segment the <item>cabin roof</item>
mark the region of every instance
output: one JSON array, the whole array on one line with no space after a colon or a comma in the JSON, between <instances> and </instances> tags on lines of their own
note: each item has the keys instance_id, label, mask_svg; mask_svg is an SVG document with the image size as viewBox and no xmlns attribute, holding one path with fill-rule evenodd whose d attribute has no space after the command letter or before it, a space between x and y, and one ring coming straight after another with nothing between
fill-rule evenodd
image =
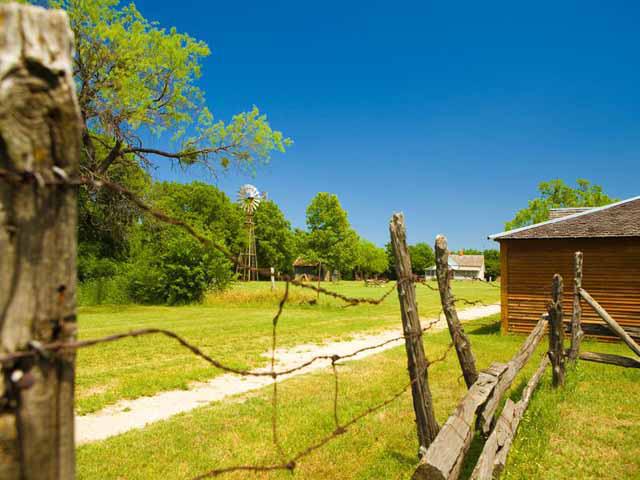
<instances>
[{"instance_id":1,"label":"cabin roof","mask_svg":"<svg viewBox=\"0 0 640 480\"><path fill-rule=\"evenodd\" d=\"M492 240L531 239L575 238L636 237L640 237L640 196L601 207L592 208L532 225L488 236Z\"/></svg>"},{"instance_id":2,"label":"cabin roof","mask_svg":"<svg viewBox=\"0 0 640 480\"><path fill-rule=\"evenodd\" d=\"M481 268L484 264L484 255L461 255L451 254L450 257L459 267L464 268Z\"/></svg>"},{"instance_id":3,"label":"cabin roof","mask_svg":"<svg viewBox=\"0 0 640 480\"><path fill-rule=\"evenodd\" d=\"M298 257L293 263L294 268L295 267L316 267L320 264L316 261L309 261L302 257Z\"/></svg>"}]
</instances>

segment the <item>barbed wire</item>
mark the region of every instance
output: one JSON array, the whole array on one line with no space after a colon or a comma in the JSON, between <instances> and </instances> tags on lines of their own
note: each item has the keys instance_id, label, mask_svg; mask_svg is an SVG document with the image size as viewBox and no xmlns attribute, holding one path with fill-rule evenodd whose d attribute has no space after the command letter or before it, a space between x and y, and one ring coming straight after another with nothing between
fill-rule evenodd
<instances>
[{"instance_id":1,"label":"barbed wire","mask_svg":"<svg viewBox=\"0 0 640 480\"><path fill-rule=\"evenodd\" d=\"M298 462L344 433L357 422L390 404L406 392L418 378L414 379L396 393L341 424L339 412L340 384L338 369L342 362L365 352L383 348L389 344L418 337L441 321L441 314L416 332L404 332L400 335L375 344L359 348L347 354L317 355L297 365L279 370L275 369L279 320L289 299L290 284L344 301L349 307L362 304L381 305L401 282L392 285L380 298L351 297L285 276L285 290L272 321L270 364L268 370L250 370L234 367L214 358L176 332L167 329L153 328L140 329L93 339L43 343L31 340L28 345L29 349L0 355L0 364L6 370L20 371L20 379L24 373L19 361L28 358L41 358L50 361L55 354L148 335L162 335L174 340L191 353L221 371L242 376L272 377L272 401L271 424L272 442L282 462L270 465L243 465L214 469L196 477L200 479L213 477L226 473L242 471L261 472L280 470L294 470ZM333 416L334 430L307 447L288 457L280 441L278 425L279 410L278 377L290 375L321 360L330 361L333 378ZM181 228L205 246L218 250L234 265L238 265L238 260L223 246L202 235L188 223L155 209L123 186L95 176L85 176L70 178L65 171L54 166L49 173L0 169L0 178L12 183L31 184L41 187L46 185L65 186L89 186L95 188L107 188L122 195L142 210L158 220ZM432 361L425 357L426 368L445 360L454 346L451 342L442 355ZM62 319L58 318L57 322L75 320L75 314ZM482 302L457 299L468 304L477 304ZM404 280L412 284L417 282L416 277ZM23 382L24 388L31 387L30 382ZM424 282L420 282L433 290L438 291Z\"/></svg>"}]
</instances>

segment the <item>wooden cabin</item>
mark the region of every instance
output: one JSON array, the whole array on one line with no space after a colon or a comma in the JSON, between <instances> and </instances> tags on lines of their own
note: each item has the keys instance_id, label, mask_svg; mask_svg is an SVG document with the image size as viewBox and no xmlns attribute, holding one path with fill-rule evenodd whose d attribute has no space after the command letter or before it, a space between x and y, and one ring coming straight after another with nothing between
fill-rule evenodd
<instances>
[{"instance_id":1,"label":"wooden cabin","mask_svg":"<svg viewBox=\"0 0 640 480\"><path fill-rule=\"evenodd\" d=\"M323 265L316 261L311 261L307 260L302 257L298 257L293 263L294 277L296 280L309 281L317 281L319 273L322 281L328 281L331 279L329 270Z\"/></svg>"},{"instance_id":2,"label":"wooden cabin","mask_svg":"<svg viewBox=\"0 0 640 480\"><path fill-rule=\"evenodd\" d=\"M501 316L503 332L529 332L546 309L546 304L550 299L552 278L555 273L561 274L564 280L564 303L565 321L570 322L573 298L574 254L577 250L583 252L583 288L589 292L630 335L640 338L640 196L603 207L584 209L558 209L552 212L549 221L493 235L488 238L499 241L501 264ZM612 334L591 308L583 302L582 323L586 335L608 338Z\"/></svg>"}]
</instances>

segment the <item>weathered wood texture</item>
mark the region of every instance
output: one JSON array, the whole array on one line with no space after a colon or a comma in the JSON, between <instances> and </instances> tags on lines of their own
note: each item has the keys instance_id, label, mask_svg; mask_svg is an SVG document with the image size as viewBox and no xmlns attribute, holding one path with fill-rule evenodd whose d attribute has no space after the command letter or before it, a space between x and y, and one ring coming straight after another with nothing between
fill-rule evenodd
<instances>
[{"instance_id":1,"label":"weathered wood texture","mask_svg":"<svg viewBox=\"0 0 640 480\"><path fill-rule=\"evenodd\" d=\"M576 250L584 254L584 267L582 287L590 293L629 334L636 338L640 338L640 262L640 238L609 238L605 239L543 240L506 240L500 242L501 255L502 320L503 330L514 332L529 333L534 327L541 311L545 311L548 298L548 282L554 273L559 273L566 279L574 276L574 257ZM589 308L583 308L581 325L585 335L617 340L605 326L597 314ZM564 309L569 323L573 300L570 294L564 300Z\"/></svg>"},{"instance_id":2,"label":"weathered wood texture","mask_svg":"<svg viewBox=\"0 0 640 480\"><path fill-rule=\"evenodd\" d=\"M413 281L410 257L407 244L404 217L401 213L393 214L389 227L392 245L396 260L397 285L408 363L408 368L412 392L414 409L416 416L418 438L421 451L429 447L439 431L439 426L436 420L428 378L428 366L424 350L422 330L416 298L415 285Z\"/></svg>"},{"instance_id":3,"label":"weathered wood texture","mask_svg":"<svg viewBox=\"0 0 640 480\"><path fill-rule=\"evenodd\" d=\"M0 180L0 354L28 349L31 341L48 342L75 338L77 193L74 188L47 184L56 176L77 176L80 153L81 122L72 74L72 35L65 12L15 4L4 4L0 9L0 168L19 172L32 171L31 182L11 183ZM6 375L16 377L21 371L34 381L32 388L12 388L9 403L4 405L0 414L0 479L70 479L74 477L74 439L73 420L74 354L66 353L50 360L43 359L18 361Z\"/></svg>"},{"instance_id":4,"label":"weathered wood texture","mask_svg":"<svg viewBox=\"0 0 640 480\"><path fill-rule=\"evenodd\" d=\"M553 381L553 387L564 385L565 373L564 329L563 320L563 280L561 275L555 274L553 278L552 289L552 299L548 306L549 322L549 349L548 354L552 365Z\"/></svg>"},{"instance_id":5,"label":"weathered wood texture","mask_svg":"<svg viewBox=\"0 0 640 480\"><path fill-rule=\"evenodd\" d=\"M495 413L501 402L503 395L511 386L515 378L531 357L538 346L544 335L547 319L544 315L539 321L535 328L527 338L519 350L506 365L506 369L480 411L478 417L479 428L484 435L488 435L493 427L493 421Z\"/></svg>"},{"instance_id":6,"label":"weathered wood texture","mask_svg":"<svg viewBox=\"0 0 640 480\"><path fill-rule=\"evenodd\" d=\"M527 384L523 391L521 399L516 403L508 398L494 429L488 438L485 444L470 478L476 480L489 480L499 477L504 469L510 448L517 432L519 424L528 406L533 393L540 381L549 362L548 356L544 356L537 370Z\"/></svg>"},{"instance_id":7,"label":"weathered wood texture","mask_svg":"<svg viewBox=\"0 0 640 480\"><path fill-rule=\"evenodd\" d=\"M463 329L458 317L454 297L451 290L450 281L450 272L448 264L448 259L449 255L446 238L441 235L437 235L435 243L436 271L440 296L442 307L461 368L465 382L468 388L472 386L478 378L478 374L473 353L471 349L471 344Z\"/></svg>"},{"instance_id":8,"label":"weathered wood texture","mask_svg":"<svg viewBox=\"0 0 640 480\"><path fill-rule=\"evenodd\" d=\"M631 337L609 314L586 290L581 289L580 292L581 297L593 308L602 320L606 322L608 326L619 338L623 340L636 355L640 356L640 347Z\"/></svg>"},{"instance_id":9,"label":"weathered wood texture","mask_svg":"<svg viewBox=\"0 0 640 480\"><path fill-rule=\"evenodd\" d=\"M632 358L610 354L590 352L581 352L578 357L582 360L613 365L629 368L640 368L640 361Z\"/></svg>"},{"instance_id":10,"label":"weathered wood texture","mask_svg":"<svg viewBox=\"0 0 640 480\"><path fill-rule=\"evenodd\" d=\"M584 335L581 325L582 310L581 305L581 298L580 291L582 287L583 252L576 252L574 255L574 288L572 312L571 323L571 343L568 355L569 360L574 360L578 357L581 342Z\"/></svg>"},{"instance_id":11,"label":"weathered wood texture","mask_svg":"<svg viewBox=\"0 0 640 480\"><path fill-rule=\"evenodd\" d=\"M467 452L472 441L476 414L492 393L500 378L505 372L507 367L505 364L495 363L486 371L480 372L478 380L474 383L454 412L443 426L439 434L426 452L413 476L413 480L440 480L445 479L452 480L458 478Z\"/></svg>"}]
</instances>

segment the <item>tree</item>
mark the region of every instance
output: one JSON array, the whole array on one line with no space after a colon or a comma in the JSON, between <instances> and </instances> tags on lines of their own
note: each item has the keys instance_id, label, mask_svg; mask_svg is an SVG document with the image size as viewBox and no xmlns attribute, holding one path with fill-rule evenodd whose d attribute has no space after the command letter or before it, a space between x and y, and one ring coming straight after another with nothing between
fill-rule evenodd
<instances>
[{"instance_id":1,"label":"tree","mask_svg":"<svg viewBox=\"0 0 640 480\"><path fill-rule=\"evenodd\" d=\"M380 248L371 242L361 238L358 238L357 251L355 266L356 270L365 276L380 274L386 271L389 265L387 255L385 249Z\"/></svg>"},{"instance_id":2,"label":"tree","mask_svg":"<svg viewBox=\"0 0 640 480\"><path fill-rule=\"evenodd\" d=\"M500 254L499 250L495 249L487 249L483 251L485 262L485 278L490 278L494 280L500 275Z\"/></svg>"},{"instance_id":3,"label":"tree","mask_svg":"<svg viewBox=\"0 0 640 480\"><path fill-rule=\"evenodd\" d=\"M307 259L320 261L326 265L332 270L337 270L344 274L353 270L356 261L358 236L350 226L346 212L342 208L336 195L320 191L312 200L307 209L307 222L308 232L304 254Z\"/></svg>"},{"instance_id":4,"label":"tree","mask_svg":"<svg viewBox=\"0 0 640 480\"><path fill-rule=\"evenodd\" d=\"M606 205L618 201L604 193L601 186L593 184L584 179L577 179L577 188L572 188L559 179L540 183L538 188L540 196L528 202L528 207L518 211L513 219L505 224L505 229L509 230L549 220L549 212L551 208L582 207L594 207Z\"/></svg>"},{"instance_id":5,"label":"tree","mask_svg":"<svg viewBox=\"0 0 640 480\"><path fill-rule=\"evenodd\" d=\"M291 225L275 202L271 201L263 201L255 213L254 219L255 223L256 247L257 251L258 263L259 267L274 267L276 271L285 272L291 272L295 254L296 254L296 246L294 236Z\"/></svg>"},{"instance_id":6,"label":"tree","mask_svg":"<svg viewBox=\"0 0 640 480\"><path fill-rule=\"evenodd\" d=\"M224 255L218 251L204 246L182 229L146 217L141 220L131 238L132 260L128 275L128 295L135 301L143 303L157 303L178 304L199 301L209 289L222 289L230 282L233 272L230 263ZM243 215L238 205L232 202L223 192L212 186L199 182L184 184L169 182L160 182L153 185L149 195L153 205L174 217L187 222L202 234L223 245L231 252L238 253L246 242L243 226Z\"/></svg>"},{"instance_id":7,"label":"tree","mask_svg":"<svg viewBox=\"0 0 640 480\"><path fill-rule=\"evenodd\" d=\"M83 144L84 150L83 167L90 172L104 176L116 164L131 156L144 166L152 165L154 157L162 157L184 166L199 164L215 173L219 168L226 169L233 163L241 167L251 167L257 162L268 162L271 151L284 151L291 141L270 127L266 117L255 106L247 112L237 114L228 123L215 119L206 105L204 93L196 84L201 74L201 60L211 53L206 44L172 28L167 30L144 18L132 3L121 7L118 0L50 0L51 6L67 10L75 39L74 72L77 84L79 107L84 121ZM166 150L146 147L143 139L150 134L159 135L169 130L177 148Z\"/></svg>"},{"instance_id":8,"label":"tree","mask_svg":"<svg viewBox=\"0 0 640 480\"><path fill-rule=\"evenodd\" d=\"M425 270L435 264L435 256L432 247L426 243L417 243L417 244L409 246L409 251L411 258L412 271L416 274L424 274Z\"/></svg>"}]
</instances>

